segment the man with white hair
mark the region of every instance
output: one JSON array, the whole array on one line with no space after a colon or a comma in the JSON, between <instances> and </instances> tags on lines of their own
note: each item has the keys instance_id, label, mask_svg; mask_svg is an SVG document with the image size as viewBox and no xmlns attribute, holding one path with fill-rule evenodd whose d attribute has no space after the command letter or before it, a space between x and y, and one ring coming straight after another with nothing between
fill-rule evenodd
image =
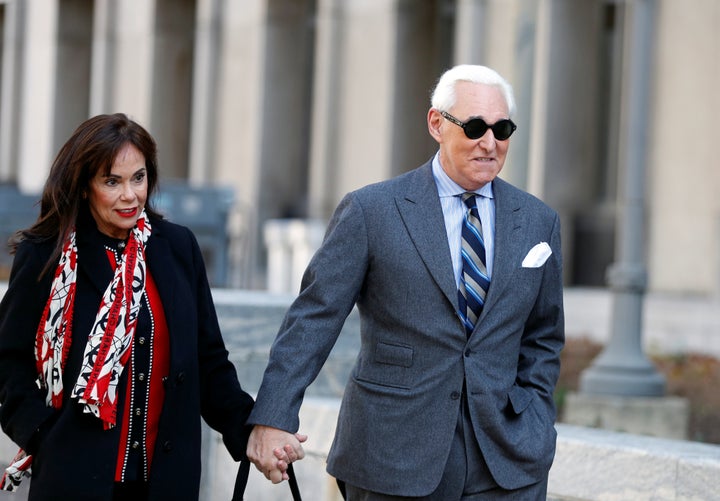
<instances>
[{"instance_id":1,"label":"man with white hair","mask_svg":"<svg viewBox=\"0 0 720 501\"><path fill-rule=\"evenodd\" d=\"M283 463L303 456L297 436L298 414L304 392L320 371L350 311L357 305L361 321L361 348L346 387L327 467L351 500L537 500L546 498L548 473L554 457L556 437L553 394L560 367L559 355L564 343L560 225L557 213L539 200L498 178L509 148L515 105L511 87L498 73L484 66L461 65L444 72L435 89L427 118L428 130L440 149L425 165L393 179L368 186L344 196L330 223L323 243L307 268L300 293L289 310L271 350L269 363L249 422L255 424L248 447L248 456L273 483L287 477Z\"/></svg>"}]
</instances>

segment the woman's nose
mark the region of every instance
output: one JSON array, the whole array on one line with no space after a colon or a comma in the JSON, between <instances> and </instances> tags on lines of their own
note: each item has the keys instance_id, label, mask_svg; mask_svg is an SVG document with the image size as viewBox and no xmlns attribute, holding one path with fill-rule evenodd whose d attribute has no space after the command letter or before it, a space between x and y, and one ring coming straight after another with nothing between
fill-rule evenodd
<instances>
[{"instance_id":1,"label":"woman's nose","mask_svg":"<svg viewBox=\"0 0 720 501\"><path fill-rule=\"evenodd\" d=\"M135 198L135 193L129 183L125 183L124 185L123 183L123 188L121 193L121 197L125 200L131 200Z\"/></svg>"}]
</instances>

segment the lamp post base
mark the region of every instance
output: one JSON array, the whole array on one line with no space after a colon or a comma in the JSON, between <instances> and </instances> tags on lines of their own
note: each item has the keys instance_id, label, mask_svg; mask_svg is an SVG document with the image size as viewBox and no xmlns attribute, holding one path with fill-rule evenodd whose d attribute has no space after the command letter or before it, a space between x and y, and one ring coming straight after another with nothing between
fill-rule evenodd
<instances>
[{"instance_id":1,"label":"lamp post base","mask_svg":"<svg viewBox=\"0 0 720 501\"><path fill-rule=\"evenodd\" d=\"M665 378L651 363L643 360L636 363L632 366L608 365L597 364L590 367L581 374L580 383L580 392L588 394L623 396L658 397L665 395Z\"/></svg>"}]
</instances>

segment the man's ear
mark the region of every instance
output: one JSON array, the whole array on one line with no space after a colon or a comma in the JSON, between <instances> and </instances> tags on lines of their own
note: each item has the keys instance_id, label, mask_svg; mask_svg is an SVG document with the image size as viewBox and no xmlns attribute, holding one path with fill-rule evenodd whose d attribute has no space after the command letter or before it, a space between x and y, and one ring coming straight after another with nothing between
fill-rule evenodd
<instances>
[{"instance_id":1,"label":"man's ear","mask_svg":"<svg viewBox=\"0 0 720 501\"><path fill-rule=\"evenodd\" d=\"M427 120L428 130L431 136L439 143L441 143L441 137L440 128L443 122L443 118L439 111L433 108L428 111Z\"/></svg>"}]
</instances>

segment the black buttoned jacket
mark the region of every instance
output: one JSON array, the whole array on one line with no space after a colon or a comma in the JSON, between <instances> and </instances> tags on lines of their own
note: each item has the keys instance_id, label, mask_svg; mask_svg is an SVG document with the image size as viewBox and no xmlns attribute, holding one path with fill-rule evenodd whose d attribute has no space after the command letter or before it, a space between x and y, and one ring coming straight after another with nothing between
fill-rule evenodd
<instances>
[{"instance_id":1,"label":"black buttoned jacket","mask_svg":"<svg viewBox=\"0 0 720 501\"><path fill-rule=\"evenodd\" d=\"M37 377L33 347L40 317L49 295L53 270L38 281L38 277L52 250L52 243L21 242L16 255L7 291L0 304L0 421L3 431L16 443L34 454L30 499L111 500L121 425L105 431L99 419L83 412L81 406L69 397L79 372L86 340L96 316L102 296L114 273L94 225L87 222L78 228L78 271L71 349L64 372L64 403L60 411L46 407L45 394L34 384ZM195 238L187 228L163 220L151 219L152 233L146 245L146 264L158 287L169 330L170 366L149 483L150 499L197 500L200 480L201 417L221 435L235 461L244 457L248 433L245 423L253 405L253 399L242 390L222 339L201 253ZM124 388L128 370L124 372L119 388ZM120 391L118 409L122 409L124 392Z\"/></svg>"}]
</instances>

